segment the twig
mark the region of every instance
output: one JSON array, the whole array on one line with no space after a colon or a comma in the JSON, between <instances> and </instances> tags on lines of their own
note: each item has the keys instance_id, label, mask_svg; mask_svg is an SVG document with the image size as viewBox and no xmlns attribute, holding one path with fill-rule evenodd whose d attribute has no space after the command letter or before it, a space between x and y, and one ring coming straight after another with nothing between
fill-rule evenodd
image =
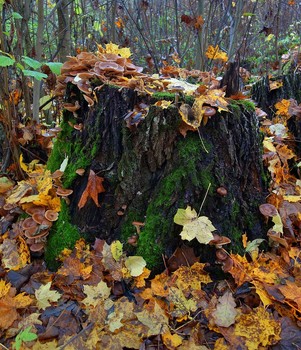
<instances>
[{"instance_id":1,"label":"twig","mask_svg":"<svg viewBox=\"0 0 301 350\"><path fill-rule=\"evenodd\" d=\"M210 188L211 187L211 183L209 183L209 184L204 197L199 210L198 216L200 216L200 214L206 199Z\"/></svg>"},{"instance_id":2,"label":"twig","mask_svg":"<svg viewBox=\"0 0 301 350\"><path fill-rule=\"evenodd\" d=\"M5 347L1 342L0 345L3 349L8 350L10 350L6 347Z\"/></svg>"},{"instance_id":3,"label":"twig","mask_svg":"<svg viewBox=\"0 0 301 350\"><path fill-rule=\"evenodd\" d=\"M91 322L88 326L84 328L77 334L72 337L63 345L59 347L59 350L63 350L65 347L71 343L78 337L83 333L87 331L89 329L94 325L94 322Z\"/></svg>"},{"instance_id":4,"label":"twig","mask_svg":"<svg viewBox=\"0 0 301 350\"><path fill-rule=\"evenodd\" d=\"M204 150L208 155L209 152L206 148L201 135L200 132L199 128L196 130L198 130L198 134Z\"/></svg>"}]
</instances>

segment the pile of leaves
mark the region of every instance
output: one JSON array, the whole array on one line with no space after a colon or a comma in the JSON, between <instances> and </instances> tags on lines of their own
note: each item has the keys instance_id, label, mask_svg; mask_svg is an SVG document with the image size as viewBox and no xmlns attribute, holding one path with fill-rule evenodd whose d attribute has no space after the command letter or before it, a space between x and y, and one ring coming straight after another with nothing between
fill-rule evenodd
<instances>
[{"instance_id":1,"label":"pile of leaves","mask_svg":"<svg viewBox=\"0 0 301 350\"><path fill-rule=\"evenodd\" d=\"M179 209L174 218L175 223L182 226L181 239L190 241L196 239L199 243L214 246L216 251L216 265L221 277L217 278L210 274L211 266L199 262L192 249L183 245L166 262L166 270L157 275L151 274L143 258L138 256L126 256L121 242L116 241L109 245L104 241L97 239L92 248L80 239L73 250L64 250L60 257L62 264L56 273L48 271L41 255L47 234L60 212L62 199L67 202L70 191L62 188L61 178L69 160L63 162L59 170L52 174L36 160L26 164L20 157L20 166L29 177L16 183L8 177L2 177L0 183L0 202L2 235L0 239L1 266L0 271L0 346L4 349L154 349L223 349L288 349L301 347L300 317L301 313L301 289L300 270L301 184L298 178L300 162L295 170L292 165L296 158L287 123L290 117L301 114L301 108L294 100L283 100L275 105L276 112L272 120L264 119L262 123L264 154L264 161L271 175L270 192L267 202L260 207L264 220L272 222L268 235L270 250L264 253L258 248L263 240L248 241L246 234L242 235L244 255L233 254L226 248L230 241L227 237L218 236L209 218L200 216L193 208ZM175 77L144 77L140 68L130 63L128 51L111 45L104 50L100 46L97 55L82 53L64 64L57 91L62 93L66 83L71 82L81 90L89 105L93 105L96 94L92 88L95 77L106 83L111 82L121 87L130 87L151 94L157 91L170 91L193 95L196 99L192 107L183 102L178 108L186 127L182 129L184 137L188 129L194 131L217 111L227 111L228 101L221 90L206 84L190 84L177 79L184 71L174 68ZM85 205L89 197L99 206L97 193L103 192L102 179L90 170L87 187L78 203L79 209ZM147 106L141 105L127 115L129 126L137 121L138 113L147 115ZM211 59L226 60L218 48L210 48ZM168 108L170 101L158 101L158 107ZM79 105L65 105L75 114Z\"/></svg>"}]
</instances>

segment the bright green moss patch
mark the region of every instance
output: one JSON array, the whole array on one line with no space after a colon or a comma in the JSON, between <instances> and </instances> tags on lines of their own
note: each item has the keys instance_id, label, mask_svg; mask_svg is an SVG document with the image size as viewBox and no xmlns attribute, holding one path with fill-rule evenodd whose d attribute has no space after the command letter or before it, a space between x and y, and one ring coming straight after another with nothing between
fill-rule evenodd
<instances>
[{"instance_id":1,"label":"bright green moss patch","mask_svg":"<svg viewBox=\"0 0 301 350\"><path fill-rule=\"evenodd\" d=\"M58 219L54 224L48 237L47 242L45 254L45 260L47 265L49 269L54 270L58 268L60 264L57 259L57 258L64 248L73 249L76 242L80 237L77 227L70 223L70 217L69 208L64 200L61 200L61 211Z\"/></svg>"},{"instance_id":2,"label":"bright green moss patch","mask_svg":"<svg viewBox=\"0 0 301 350\"><path fill-rule=\"evenodd\" d=\"M241 99L243 100L231 100L229 107L232 112L240 112L241 114L241 107L247 111L248 112L254 112L255 110L255 103L249 100L245 100Z\"/></svg>"}]
</instances>

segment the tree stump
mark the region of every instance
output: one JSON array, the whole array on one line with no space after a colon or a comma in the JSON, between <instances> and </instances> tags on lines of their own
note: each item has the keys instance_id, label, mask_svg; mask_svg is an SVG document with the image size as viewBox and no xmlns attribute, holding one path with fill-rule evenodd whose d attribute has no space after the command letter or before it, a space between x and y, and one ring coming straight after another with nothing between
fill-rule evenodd
<instances>
[{"instance_id":1,"label":"tree stump","mask_svg":"<svg viewBox=\"0 0 301 350\"><path fill-rule=\"evenodd\" d=\"M126 250L130 253L143 256L150 268L159 267L163 264L162 255L170 256L179 244L181 227L173 223L173 219L178 208L185 208L189 205L198 212L203 202L201 213L210 219L220 235L228 236L231 240L230 251L240 251L242 247L241 238L243 233L247 233L249 240L264 236L264 232L258 206L264 202L266 186L262 178L261 143L257 120L253 109L243 103L237 103L231 107L232 112L217 114L196 132L189 131L184 138L179 132L181 118L174 103L167 110L154 106L157 99L175 99L172 95L157 94L152 97L139 95L132 90L105 86L97 92L97 103L89 108L86 102L75 86L69 86L66 98L68 102L78 100L81 106L77 113L76 122L72 113L65 111L62 126L63 130L56 143L48 165L52 171L56 170L64 158L69 153L69 162L64 177L64 184L74 190L69 207L71 222L85 238L92 242L96 236L110 242L116 239L126 243L131 236L138 235L133 222L140 222L144 224L137 240L137 247L125 243ZM100 208L90 199L82 209L78 209L78 203L87 184L89 168L104 179L105 192L99 194ZM142 102L150 107L147 116L136 125L128 128L124 119L128 112L133 110L134 106ZM50 236L47 251L52 249L53 236L63 234L63 227L58 227ZM209 247L191 241L205 259ZM83 122L84 127L81 132L67 124ZM86 167L86 174L82 177L76 174L75 170L80 167Z\"/></svg>"},{"instance_id":2,"label":"tree stump","mask_svg":"<svg viewBox=\"0 0 301 350\"><path fill-rule=\"evenodd\" d=\"M273 115L275 109L274 108L275 103L276 103L283 99L295 99L299 105L301 102L301 75L298 71L298 73L292 73L285 75L281 76L276 80L281 83L279 88L271 90L270 87L270 82L268 77L263 78L259 82L255 84L252 90L252 98L258 103L259 107L265 111L270 117ZM296 151L298 156L301 157L301 145L299 141L301 133L301 117L298 112L295 116L294 113L288 121L288 125L289 129L294 137L298 141L296 145Z\"/></svg>"}]
</instances>

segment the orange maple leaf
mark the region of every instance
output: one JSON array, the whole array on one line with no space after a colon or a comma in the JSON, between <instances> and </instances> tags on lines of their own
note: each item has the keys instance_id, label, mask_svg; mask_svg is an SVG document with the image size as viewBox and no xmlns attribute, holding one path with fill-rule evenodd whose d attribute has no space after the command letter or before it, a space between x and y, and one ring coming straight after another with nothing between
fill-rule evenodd
<instances>
[{"instance_id":1,"label":"orange maple leaf","mask_svg":"<svg viewBox=\"0 0 301 350\"><path fill-rule=\"evenodd\" d=\"M78 204L78 208L80 209L84 207L89 197L92 199L97 207L101 207L98 201L98 194L104 192L105 192L105 190L102 184L104 180L104 178L100 177L97 176L93 170L90 170L88 181L87 185L82 195Z\"/></svg>"}]
</instances>

